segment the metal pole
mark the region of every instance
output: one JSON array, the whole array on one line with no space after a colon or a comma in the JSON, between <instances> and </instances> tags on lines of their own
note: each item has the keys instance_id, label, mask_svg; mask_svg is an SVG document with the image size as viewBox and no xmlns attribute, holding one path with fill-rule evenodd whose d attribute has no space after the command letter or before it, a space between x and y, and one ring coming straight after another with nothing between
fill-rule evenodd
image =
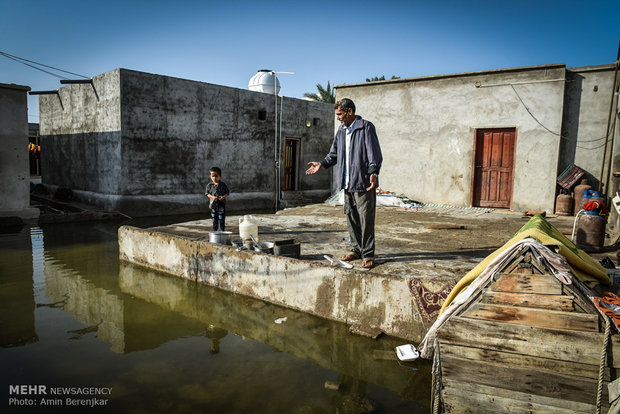
<instances>
[{"instance_id":1,"label":"metal pole","mask_svg":"<svg viewBox=\"0 0 620 414\"><path fill-rule=\"evenodd\" d=\"M601 173L598 190L601 192L602 188L603 177L607 152L607 144L609 140L611 117L612 117L613 105L615 99L615 95L617 80L618 67L620 59L620 41L619 41L617 57L615 64L613 83L611 95L609 115L606 130L606 139L605 143L602 163L601 168ZM611 167L611 161L610 163L610 169ZM606 190L607 193L607 187Z\"/></svg>"},{"instance_id":2,"label":"metal pole","mask_svg":"<svg viewBox=\"0 0 620 414\"><path fill-rule=\"evenodd\" d=\"M279 189L280 191L281 183L281 166L283 162L282 157L282 121L283 115L282 117L283 105L283 97L280 97L280 108L279 129L279 135L278 156L278 175L280 179L279 184L280 182Z\"/></svg>"},{"instance_id":3,"label":"metal pole","mask_svg":"<svg viewBox=\"0 0 620 414\"><path fill-rule=\"evenodd\" d=\"M275 106L274 115L275 119L274 128L274 163L275 185L275 204L274 209L276 213L278 211L279 199L279 182L278 159L277 146L278 136L277 132L278 120L278 115L277 110L278 106L277 101L277 75L275 71L272 71L274 78L274 98Z\"/></svg>"}]
</instances>

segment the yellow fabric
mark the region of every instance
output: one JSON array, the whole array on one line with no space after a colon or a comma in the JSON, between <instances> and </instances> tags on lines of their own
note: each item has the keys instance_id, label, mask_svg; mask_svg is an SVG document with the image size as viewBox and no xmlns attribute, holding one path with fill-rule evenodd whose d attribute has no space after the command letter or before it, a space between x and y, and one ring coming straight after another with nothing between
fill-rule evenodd
<instances>
[{"instance_id":1,"label":"yellow fabric","mask_svg":"<svg viewBox=\"0 0 620 414\"><path fill-rule=\"evenodd\" d=\"M610 286L612 282L605 268L577 246L541 216L537 214L517 232L508 242L488 256L461 279L455 286L445 300L440 311L440 315L457 295L482 273L493 259L519 241L529 237L534 239L544 245L558 246L558 253L564 256L576 277L586 284L599 283Z\"/></svg>"}]
</instances>

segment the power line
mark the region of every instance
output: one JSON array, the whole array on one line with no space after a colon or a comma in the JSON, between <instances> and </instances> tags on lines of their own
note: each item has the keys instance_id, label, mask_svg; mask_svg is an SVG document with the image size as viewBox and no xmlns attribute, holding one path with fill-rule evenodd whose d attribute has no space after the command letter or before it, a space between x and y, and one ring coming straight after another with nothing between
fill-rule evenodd
<instances>
[{"instance_id":1,"label":"power line","mask_svg":"<svg viewBox=\"0 0 620 414\"><path fill-rule=\"evenodd\" d=\"M0 55L4 56L19 63L21 63L30 67L61 79L65 79L67 78L59 75L43 69L33 65L37 65L58 71L77 76L87 79L91 79L89 77L82 75L51 66L23 58L0 51Z\"/></svg>"},{"instance_id":2,"label":"power line","mask_svg":"<svg viewBox=\"0 0 620 414\"><path fill-rule=\"evenodd\" d=\"M531 111L527 105L526 105L521 97L515 88L513 84L509 84L519 100L523 106L530 115L539 125L550 133L559 137L564 140L568 140L569 138L565 136L551 130L541 123ZM591 140L576 140L576 142L594 142L602 140L607 139L607 135L602 137ZM588 150L592 150L600 148L606 145L608 141L604 141L606 142L596 147L590 148L575 145L579 148Z\"/></svg>"}]
</instances>

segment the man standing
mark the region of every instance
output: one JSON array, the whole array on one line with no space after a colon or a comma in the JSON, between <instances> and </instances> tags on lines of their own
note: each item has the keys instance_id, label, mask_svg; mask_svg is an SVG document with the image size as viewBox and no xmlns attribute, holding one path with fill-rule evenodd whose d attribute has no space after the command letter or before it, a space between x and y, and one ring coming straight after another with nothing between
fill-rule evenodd
<instances>
[{"instance_id":1,"label":"man standing","mask_svg":"<svg viewBox=\"0 0 620 414\"><path fill-rule=\"evenodd\" d=\"M321 162L310 161L306 174L315 174L323 167L328 168L334 165L338 166L336 175L339 187L344 190L345 205L344 210L347 217L348 228L352 247L352 251L343 256L342 260L349 261L362 258L362 267L367 268L374 267L375 239L375 225L376 189L378 185L378 176L382 162L382 155L374 125L355 114L355 105L351 99L343 98L334 104L336 118L342 123L338 129L329 153Z\"/></svg>"}]
</instances>

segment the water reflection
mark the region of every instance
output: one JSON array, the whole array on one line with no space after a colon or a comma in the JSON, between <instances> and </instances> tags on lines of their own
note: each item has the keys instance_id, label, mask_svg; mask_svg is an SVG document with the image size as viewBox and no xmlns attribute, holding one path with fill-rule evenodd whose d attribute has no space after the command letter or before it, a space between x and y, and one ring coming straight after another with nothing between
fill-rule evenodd
<instances>
[{"instance_id":1,"label":"water reflection","mask_svg":"<svg viewBox=\"0 0 620 414\"><path fill-rule=\"evenodd\" d=\"M193 412L230 413L297 412L301 413L406 412L427 412L430 392L430 366L421 362L411 366L401 366L394 358L393 348L403 342L386 336L377 341L349 334L347 326L159 273L118 261L116 225L102 223L81 223L20 230L16 233L0 235L0 322L2 345L0 361L7 368L3 384L5 390L12 384L35 384L112 387L114 391L108 409L123 412ZM287 320L280 324L274 322L284 316Z\"/></svg>"},{"instance_id":2,"label":"water reflection","mask_svg":"<svg viewBox=\"0 0 620 414\"><path fill-rule=\"evenodd\" d=\"M14 233L4 233L0 235L0 289L0 302L2 306L0 313L0 346L5 347L19 346L38 341L38 337L35 331L35 318L34 314L35 308L33 272L40 271L42 248L42 233L39 228L33 230L31 237L29 227L16 228ZM13 272L11 268L13 263L27 264L21 272Z\"/></svg>"}]
</instances>

